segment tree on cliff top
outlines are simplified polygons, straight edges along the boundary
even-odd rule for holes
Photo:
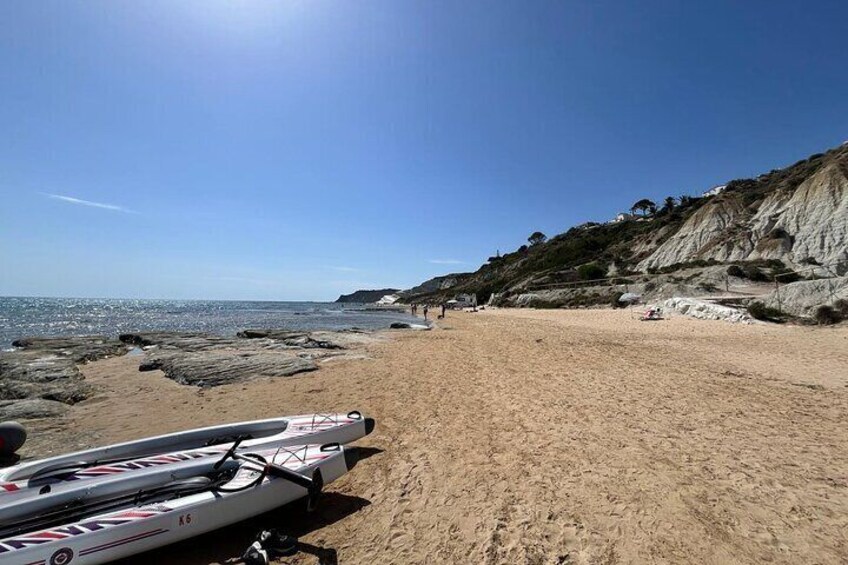
[[[547,236],[540,231],[536,231],[528,237],[528,242],[534,246],[543,243],[547,240]]]
[[[641,211],[643,216],[649,212],[653,215],[656,211],[656,204],[652,201],[648,199],[641,199],[634,204],[631,208],[631,212]]]

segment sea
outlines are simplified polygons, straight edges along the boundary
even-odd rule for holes
[[[341,330],[355,328],[370,330],[384,329],[394,322],[416,322],[410,314],[386,310],[379,310],[360,304],[303,302],[114,299],[44,298],[22,297],[0,297],[0,349],[7,349],[15,339],[23,337],[52,337],[78,335],[104,335],[117,337],[118,333],[148,331],[198,331],[216,335],[231,336],[240,330],[248,328],[267,328],[297,330]]]

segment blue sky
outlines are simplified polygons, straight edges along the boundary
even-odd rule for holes
[[[327,300],[361,287],[410,286],[437,274],[474,269],[491,254],[515,249],[537,228],[551,235],[588,220],[604,221],[640,198],[697,193],[730,179],[758,174],[848,140],[848,58],[843,55],[848,6],[845,2],[716,1],[528,2],[420,1],[116,1],[0,2],[0,295]]]

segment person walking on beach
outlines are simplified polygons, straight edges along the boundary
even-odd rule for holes
[[[446,310],[446,304],[447,303],[443,302],[441,304],[441,313],[440,318],[443,319],[445,318]]]
[[[423,312],[424,320],[427,321],[427,319],[429,307],[426,303],[423,307]]]

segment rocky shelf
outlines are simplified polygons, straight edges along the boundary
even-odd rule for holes
[[[254,379],[284,377],[315,370],[322,359],[344,357],[361,357],[363,348],[369,343],[382,338],[374,334],[360,331],[324,332],[297,332],[274,329],[246,329],[231,337],[192,332],[146,332],[121,334],[117,339],[101,336],[89,336],[62,338],[24,338],[13,342],[16,350],[0,353],[0,420],[46,418],[64,414],[68,406],[91,397],[97,391],[80,373],[77,365],[123,354],[140,347],[144,352],[139,365],[139,371],[161,370],[168,378],[185,385],[211,387]]]
[[[0,354],[0,420],[51,417],[63,413],[69,405],[87,399],[93,392],[93,387],[85,381],[78,368],[78,364],[123,354],[128,351],[127,346],[116,339],[99,336],[82,336],[66,338],[28,338],[16,340],[12,345],[18,349]]]

